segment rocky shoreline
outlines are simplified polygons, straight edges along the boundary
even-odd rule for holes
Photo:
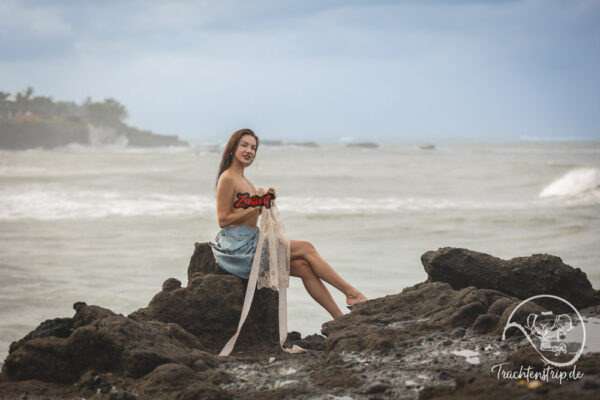
[[[600,353],[588,351],[582,354],[574,365],[552,368],[556,371],[579,371],[583,376],[562,381],[546,380],[500,379],[491,369],[500,364],[508,372],[527,365],[537,372],[547,368],[537,351],[517,329],[508,330],[505,341],[500,337],[513,314],[541,313],[549,308],[548,299],[519,305],[524,299],[541,294],[557,295],[575,305],[586,322],[600,317],[600,291],[594,290],[584,272],[563,263],[559,257],[543,254],[504,260],[466,249],[443,248],[425,253],[420,260],[429,276],[428,280],[394,294],[357,304],[350,313],[323,324],[321,334],[303,337],[297,332],[290,332],[286,345],[296,344],[306,349],[307,353],[291,354],[282,351],[278,344],[277,293],[267,289],[257,290],[250,314],[230,357],[217,357],[218,352],[237,327],[245,290],[246,282],[232,275],[225,275],[217,268],[207,243],[197,243],[189,264],[187,287],[170,277],[147,306],[125,316],[98,306],[75,302],[75,316],[45,321],[22,339],[12,343],[0,375],[0,398],[5,399],[305,399],[477,399],[500,398],[597,399],[600,395]],[[573,358],[570,352],[556,357],[557,363]],[[566,307],[561,312],[572,316],[576,327],[576,315]]]
[[[123,124],[118,127],[98,127],[78,121],[16,121],[0,119],[0,149],[9,150],[24,150],[36,148],[50,149],[75,144],[90,146],[100,146],[115,145],[125,147],[144,147],[189,146],[188,142],[180,139],[175,135],[164,135],[138,129]]]

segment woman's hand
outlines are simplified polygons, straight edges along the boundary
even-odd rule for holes
[[[264,195],[265,193],[264,189],[261,187],[260,186],[257,190],[257,195],[260,196]],[[263,214],[262,213],[263,206],[262,205],[258,207],[257,207],[259,211],[259,215]]]
[[[273,199],[277,198],[275,190],[273,187],[270,187],[266,193],[272,193],[273,195]],[[259,196],[263,196],[265,193],[264,189],[261,187],[260,186],[257,190],[258,197]]]

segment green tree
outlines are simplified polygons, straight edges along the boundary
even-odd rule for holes
[[[36,96],[30,100],[29,105],[29,110],[33,113],[41,116],[47,119],[53,118],[56,114],[56,107],[51,97],[40,96]]]
[[[22,93],[18,92],[16,96],[16,103],[17,113],[18,115],[23,114],[29,111],[30,99],[34,91],[32,87],[28,87],[24,93]]]
[[[113,98],[106,98],[103,103],[95,102],[88,102],[84,103],[87,113],[89,121],[94,124],[108,126],[118,126],[122,125],[124,120],[128,117],[128,113],[125,107]]]

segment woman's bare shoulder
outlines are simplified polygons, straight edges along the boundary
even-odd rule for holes
[[[225,170],[221,175],[218,180],[218,185],[225,184],[233,184],[237,183],[238,180],[236,176],[228,170]]]
[[[250,180],[235,173],[226,170],[220,175],[218,183],[218,187],[233,187],[234,192],[256,192],[256,188]]]

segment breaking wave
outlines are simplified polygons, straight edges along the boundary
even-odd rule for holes
[[[539,194],[539,198],[558,197],[569,197],[588,196],[600,198],[600,175],[597,169],[591,168],[577,168],[568,172],[545,187]]]

